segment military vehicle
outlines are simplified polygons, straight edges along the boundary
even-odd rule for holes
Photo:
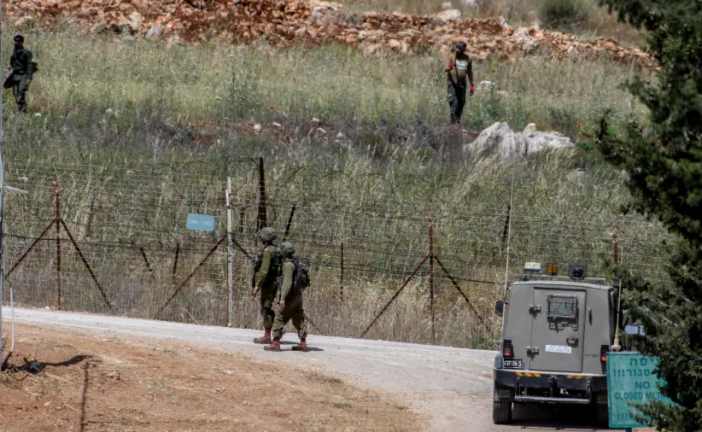
[[[503,317],[501,352],[495,358],[494,371],[493,422],[498,424],[511,422],[514,404],[566,404],[587,405],[595,410],[597,422],[606,426],[608,422],[606,360],[608,351],[621,349],[615,342],[617,327],[621,325],[619,317],[621,284],[616,279],[612,285],[602,278],[587,278],[585,266],[571,265],[568,276],[559,276],[557,264],[548,264],[545,274],[539,263],[526,263],[522,280],[509,285],[504,302],[496,302],[496,314]]]

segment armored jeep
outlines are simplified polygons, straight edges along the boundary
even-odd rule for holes
[[[505,301],[496,303],[496,313],[503,318],[501,352],[495,357],[494,372],[493,421],[497,424],[511,422],[513,404],[567,404],[588,405],[595,410],[598,423],[607,426],[608,418],[606,367],[606,354],[614,344],[619,307],[619,290],[601,278],[586,278],[584,266],[570,266],[569,276],[559,276],[556,264],[549,264],[545,275],[539,263],[526,263],[523,280],[510,284]]]

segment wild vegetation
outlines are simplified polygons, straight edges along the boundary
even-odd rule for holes
[[[314,283],[308,295],[308,313],[322,333],[358,337],[429,251],[428,218],[435,220],[435,252],[467,297],[459,294],[437,265],[435,331],[432,338],[428,265],[423,268],[367,336],[379,338],[489,348],[497,325],[493,318],[493,304],[503,293],[505,281],[517,276],[524,261],[586,262],[591,273],[602,272],[612,248],[612,233],[619,235],[625,258],[657,278],[660,274],[655,253],[662,231],[640,218],[620,216],[619,206],[628,199],[619,172],[600,162],[588,137],[579,145],[583,148],[512,161],[480,158],[463,147],[469,136],[446,126],[445,78],[440,60],[429,55],[406,60],[387,55],[372,58],[340,46],[269,51],[265,46],[236,48],[216,44],[165,48],[162,44],[91,37],[76,38],[72,33],[33,33],[26,38],[41,67],[30,91],[30,115],[18,116],[7,101],[4,156],[8,166],[7,184],[27,189],[30,195],[8,197],[6,230],[10,235],[6,265],[11,267],[55,216],[54,181],[61,187],[61,213],[116,313],[211,324],[227,324],[226,256],[220,247],[161,313],[160,309],[225,232],[225,177],[232,176],[236,236],[248,251],[254,251],[258,200],[258,157],[266,162],[268,222],[284,233],[290,209],[297,206],[289,237],[314,265]],[[474,132],[501,120],[519,130],[532,121],[542,130],[555,129],[575,137],[595,130],[596,121],[609,110],[615,128],[646,113],[617,83],[634,72],[608,63],[557,63],[535,58],[511,63],[477,62],[476,77],[496,83],[494,91],[480,91],[468,102],[465,127]],[[57,304],[55,241],[42,241],[9,278],[20,303],[44,307]],[[62,230],[62,306],[69,309],[108,311],[101,294]],[[234,325],[257,327],[257,307],[249,293],[250,264],[237,252],[235,262]],[[213,235],[185,230],[186,213],[203,213],[218,216]],[[341,243],[344,247],[344,272],[341,276]]]

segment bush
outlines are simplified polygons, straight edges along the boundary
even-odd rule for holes
[[[590,5],[584,0],[544,0],[539,11],[539,16],[542,23],[545,27],[572,32],[583,28],[587,22],[589,17],[589,9]]]

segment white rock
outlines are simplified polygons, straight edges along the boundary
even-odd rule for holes
[[[570,139],[557,132],[537,132],[535,125],[528,125],[523,132],[514,132],[507,123],[498,122],[481,132],[477,139],[473,142],[464,146],[462,150],[478,152],[482,156],[494,156],[502,158],[526,157],[527,155],[550,149],[571,148],[575,146]]]
[[[278,128],[282,128],[282,125],[280,123],[274,122],[273,121],[272,126]]]
[[[34,117],[40,117],[38,118],[42,117],[42,114],[38,112],[34,114]]]
[[[453,6],[451,2],[445,2],[441,4],[442,9],[451,9]]]
[[[256,133],[260,133],[262,130],[262,126],[259,124],[255,124],[254,127],[254,132]]]
[[[442,22],[446,22],[458,20],[461,18],[461,11],[454,9],[448,9],[435,14],[433,18],[437,20]]]
[[[528,135],[536,133],[537,131],[536,125],[533,123],[531,123],[527,125],[522,132],[522,134],[528,136]]]
[[[540,44],[539,40],[534,37],[530,34],[528,29],[524,27],[520,27],[513,34],[510,39],[518,45],[528,54],[533,52],[538,48]]]
[[[311,121],[314,123],[320,123],[320,120],[318,118],[314,117]]]
[[[499,22],[502,27],[506,29],[511,29],[511,27],[507,21],[503,16],[500,16],[499,18]]]
[[[481,81],[478,85],[477,87],[477,91],[489,91],[495,88],[496,86],[497,85],[493,82],[489,81]]]
[[[136,33],[140,32],[142,25],[143,20],[141,14],[135,11],[136,12],[132,12],[129,16],[129,25],[132,31],[132,32]]]
[[[164,28],[160,25],[155,25],[155,26],[150,27],[145,36],[146,39],[154,39],[158,38],[161,34]]]

